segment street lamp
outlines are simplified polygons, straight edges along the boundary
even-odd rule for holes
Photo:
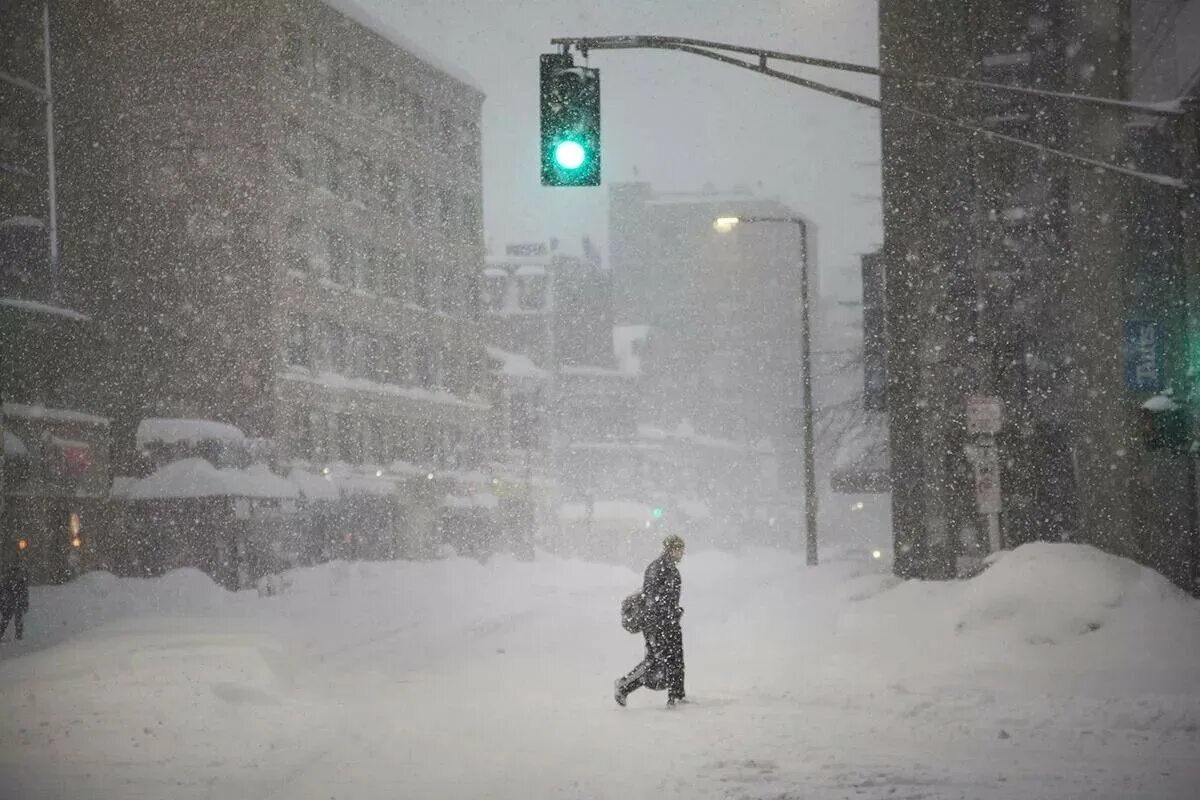
[[[817,517],[818,505],[815,475],[812,387],[812,369],[810,339],[811,328],[808,289],[809,278],[808,273],[807,231],[806,222],[798,217],[727,216],[714,219],[713,226],[718,233],[729,233],[739,224],[770,223],[795,224],[799,233],[800,269],[800,286],[803,383],[802,381],[804,456],[806,560],[810,567],[818,564],[817,534]]]

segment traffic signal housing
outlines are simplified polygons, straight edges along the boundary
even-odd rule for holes
[[[598,69],[575,66],[570,54],[542,54],[540,58],[540,123],[541,183],[546,186],[599,186],[601,177],[600,122],[600,86]]]

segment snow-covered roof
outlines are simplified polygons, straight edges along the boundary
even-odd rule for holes
[[[341,494],[328,477],[316,475],[298,468],[293,468],[288,475],[288,480],[296,486],[303,497],[309,500],[337,500]]]
[[[478,410],[487,410],[491,407],[486,403],[462,399],[448,392],[441,390],[437,391],[414,387],[405,387],[393,384],[381,383],[360,378],[352,378],[334,373],[322,372],[314,376],[307,369],[291,366],[279,375],[284,379],[309,383],[336,389],[346,389],[398,396],[439,405]]]
[[[626,379],[633,377],[629,374],[617,369],[595,366],[566,366],[561,368],[560,373],[567,376],[607,378]]]
[[[77,321],[91,321],[89,316],[74,310],[41,302],[9,297],[0,297],[0,306],[8,307],[27,312],[44,314],[61,317]]]
[[[519,277],[543,277],[547,275],[547,271],[545,266],[533,264],[528,264],[518,267],[515,274]]]
[[[474,78],[456,64],[438,55],[432,53],[404,36],[394,27],[363,8],[354,0],[322,0],[326,5],[391,42],[391,43],[438,71],[478,93],[483,94]]]
[[[1169,395],[1159,394],[1149,398],[1143,403],[1141,407],[1146,410],[1157,412],[1175,411],[1179,408],[1178,404]]]
[[[26,227],[44,229],[46,224],[40,219],[36,217],[25,215],[15,215],[7,218],[0,222],[0,228],[7,228]]]
[[[163,466],[144,479],[118,479],[114,481],[112,494],[134,500],[144,500],[174,498],[235,497],[278,499],[294,499],[300,495],[295,484],[272,473],[266,465],[258,464],[245,469],[219,468],[200,458],[186,458]]]
[[[235,426],[210,420],[194,419],[146,418],[139,423],[135,438],[137,447],[142,448],[151,443],[173,444],[180,442],[194,443],[205,440],[217,440],[240,441],[245,439],[245,434]]]
[[[4,416],[29,419],[43,419],[55,422],[74,423],[97,426],[107,426],[112,422],[108,418],[73,410],[50,408],[39,405],[28,405],[10,402],[6,402],[1,406]]]
[[[529,357],[523,354],[514,353],[492,346],[487,346],[486,351],[489,358],[501,362],[501,372],[506,376],[516,378],[526,378],[541,381],[549,380],[549,373],[536,366]]]

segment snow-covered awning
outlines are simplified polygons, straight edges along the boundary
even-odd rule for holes
[[[89,316],[72,309],[41,302],[9,297],[0,297],[0,307],[6,307],[25,312],[43,314],[60,317],[71,320],[85,322],[90,320]]]
[[[270,499],[294,499],[300,495],[296,484],[274,474],[264,465],[258,464],[245,469],[219,468],[200,458],[187,458],[163,466],[144,479],[115,479],[112,491],[113,495],[132,500],[144,500],[177,498],[236,497]]]
[[[525,379],[539,381],[548,381],[549,373],[535,365],[529,357],[523,354],[509,352],[493,346],[487,346],[486,350],[488,357],[501,363],[501,372],[505,377],[517,379]]]
[[[340,493],[329,477],[316,475],[298,468],[293,468],[288,475],[288,480],[295,485],[304,499],[312,501],[329,501],[336,500],[340,497]]]
[[[181,442],[194,443],[205,440],[218,440],[241,441],[246,438],[244,433],[235,426],[210,420],[196,419],[146,418],[139,423],[136,433],[136,444],[140,449],[151,443],[173,444]]]

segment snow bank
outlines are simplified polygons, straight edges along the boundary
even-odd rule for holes
[[[149,476],[140,480],[116,479],[113,485],[113,495],[133,500],[176,498],[231,497],[295,499],[300,494],[295,484],[275,475],[264,465],[254,465],[246,469],[220,468],[201,458],[187,458],[164,465]]]

